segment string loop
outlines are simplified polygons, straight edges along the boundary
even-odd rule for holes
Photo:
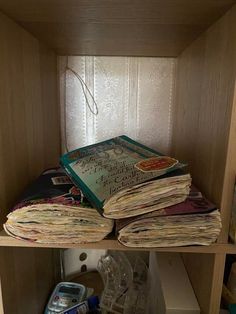
[[[66,67],[65,71],[69,71],[69,72],[73,73],[78,80],[80,82],[81,86],[86,102],[87,105],[91,113],[96,116],[98,115],[98,106],[94,98],[94,97],[91,92],[87,85],[81,76],[75,71],[70,67],[69,68],[68,60],[68,56],[67,59]],[[92,99],[93,102],[95,106],[95,110],[94,111],[90,105],[85,89],[86,89]]]
[[[67,72],[70,72],[75,75],[75,76],[78,80],[80,82],[83,93],[85,98],[86,104],[88,107],[91,113],[96,116],[98,115],[98,106],[90,90],[86,84],[81,76],[69,66],[69,60],[67,55],[66,60],[66,65],[64,73],[64,120],[64,147],[67,153],[69,151],[67,139],[67,113],[66,115],[67,107],[67,93],[66,86],[67,76]],[[86,94],[86,89],[89,94],[94,104],[95,109],[94,111],[90,105],[88,98]]]

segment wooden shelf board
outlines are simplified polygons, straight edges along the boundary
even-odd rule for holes
[[[8,236],[4,231],[0,231],[0,246],[11,247],[27,247],[50,248],[66,248],[103,249],[121,250],[138,251],[149,251],[170,252],[193,253],[227,253],[236,254],[236,245],[230,244],[215,244],[208,246],[196,246],[178,247],[156,248],[130,248],[126,247],[121,244],[115,239],[105,239],[101,241],[96,243],[78,244],[43,244],[15,239],[15,238]]]
[[[50,47],[54,48],[59,55],[116,55],[125,56],[129,55],[138,56],[176,56],[201,33],[205,30],[235,4],[236,0],[200,0],[196,1],[182,0],[168,0],[144,1],[140,0],[128,1],[92,0],[88,1],[80,0],[62,0],[58,1],[52,0],[43,1],[29,0],[0,0],[0,10],[13,19],[38,38],[47,43]]]

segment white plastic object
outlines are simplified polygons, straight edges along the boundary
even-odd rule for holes
[[[151,285],[150,308],[150,314],[200,314],[200,309],[195,295],[189,279],[182,259],[179,253],[160,253],[150,252],[150,257],[149,264]]]
[[[105,250],[99,250],[79,249],[68,249],[64,251],[64,262],[65,278],[71,277],[72,275],[77,274],[82,271],[89,271],[96,270],[97,268],[98,260],[99,260],[101,256],[105,255],[107,251]],[[87,257],[84,259],[85,255]],[[81,259],[82,256],[82,261]]]

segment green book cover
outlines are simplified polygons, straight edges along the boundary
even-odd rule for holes
[[[164,175],[171,171],[181,168],[186,165],[180,163],[176,160],[167,156],[163,156],[162,154],[135,141],[124,135],[95,144],[80,148],[64,154],[61,158],[61,164],[65,169],[75,184],[78,185],[84,194],[95,207],[102,210],[104,201],[117,192],[123,189]]]

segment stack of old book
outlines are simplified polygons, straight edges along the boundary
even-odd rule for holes
[[[117,220],[116,225],[116,229],[119,234],[118,237],[119,241],[125,245],[131,247],[164,247],[175,246],[198,245],[208,245],[216,241],[217,238],[221,229],[221,220],[219,211],[216,208],[214,204],[209,201],[192,185],[190,193],[185,201],[153,212],[130,218]]]
[[[80,191],[70,180],[63,169],[55,168],[46,171],[28,187],[12,211],[7,217],[8,218],[4,226],[5,231],[11,236],[20,239],[42,243],[50,243],[63,244],[96,242],[101,240],[113,230],[113,221],[102,217],[82,196]]]
[[[221,229],[221,223],[220,214],[215,205],[210,202],[198,191],[191,185],[191,175],[182,171],[185,165],[173,158],[161,154],[125,136],[121,136],[97,144],[77,149],[62,156],[61,163],[71,179],[82,191],[91,203],[104,217],[116,220],[116,229],[118,233],[118,240],[123,244],[130,247],[157,247],[191,245],[208,245],[216,241]]]

